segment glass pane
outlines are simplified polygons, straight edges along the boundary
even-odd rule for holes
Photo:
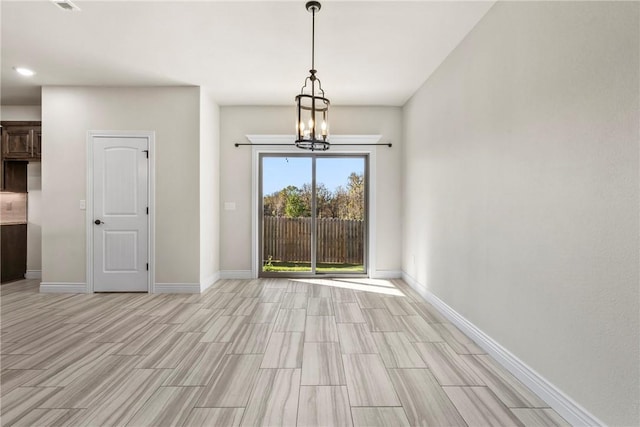
[[[262,230],[262,272],[311,272],[311,201],[312,159],[303,157],[262,157],[262,183],[263,207]]]
[[[364,260],[365,244],[365,158],[361,157],[318,157],[316,163],[316,204],[317,226],[317,273],[361,273],[365,272]]]

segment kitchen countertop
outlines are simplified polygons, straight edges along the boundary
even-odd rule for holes
[[[28,223],[25,221],[8,221],[6,222],[0,222],[0,226],[11,225],[25,225]]]

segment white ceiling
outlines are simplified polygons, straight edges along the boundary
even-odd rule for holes
[[[1,3],[1,85],[1,101],[3,105],[36,105],[40,103],[40,87],[48,85],[193,85],[205,87],[220,105],[291,105],[310,68],[311,14],[304,9],[305,1],[137,1],[139,2],[74,0],[81,12],[64,12],[49,1],[5,1]],[[324,1],[322,9],[316,17],[316,67],[326,93],[334,105],[403,105],[493,5],[494,1],[367,1]],[[27,79],[14,73],[13,66],[28,66],[38,73]]]

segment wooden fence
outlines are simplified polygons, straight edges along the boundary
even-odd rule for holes
[[[272,261],[295,262],[311,262],[311,218],[263,217],[263,256],[266,263],[271,255]],[[363,220],[348,220],[329,218],[318,218],[317,223],[317,263],[336,263],[363,264],[365,229]]]

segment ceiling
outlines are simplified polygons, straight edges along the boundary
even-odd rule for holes
[[[192,85],[204,87],[220,105],[291,105],[310,68],[311,16],[300,1],[74,1],[82,10],[78,12],[63,11],[48,0],[26,1],[5,1],[1,4],[1,104],[6,105],[40,105],[40,87],[50,85],[96,85],[105,86]],[[325,1],[316,18],[316,67],[326,93],[334,105],[403,105],[493,5],[493,1]],[[12,71],[14,66],[26,66],[36,71],[36,76],[25,78]]]

